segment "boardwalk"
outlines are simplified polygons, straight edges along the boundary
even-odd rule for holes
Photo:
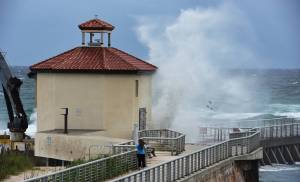
[[[297,149],[287,152],[279,152],[275,153],[273,148],[274,156],[278,153],[281,157],[279,160],[286,162],[290,159],[297,160],[299,156],[300,123],[292,123],[251,129],[245,132],[239,132],[231,133],[228,140],[219,143],[214,145],[203,148],[200,146],[195,146],[189,153],[187,146],[184,153],[180,153],[184,147],[178,146],[184,143],[182,139],[183,135],[169,131],[152,130],[148,132],[144,132],[145,135],[152,133],[151,136],[145,136],[149,142],[154,141],[166,144],[169,151],[182,154],[171,156],[166,156],[155,159],[151,159],[149,165],[146,169],[135,171],[136,164],[135,157],[136,153],[133,146],[129,143],[116,147],[121,153],[115,156],[114,170],[116,168],[122,172],[118,174],[127,173],[127,175],[112,179],[115,181],[147,181],[151,182],[162,181],[170,181],[181,180],[200,171],[204,171],[211,167],[221,164],[226,161],[238,159],[243,160],[250,158],[261,159],[261,157],[256,155],[264,149],[264,157],[267,155],[271,158],[268,153],[270,147],[286,148],[285,144],[294,145]],[[73,179],[76,181],[99,181],[108,180],[109,178],[103,178],[105,168],[107,168],[107,163],[103,163],[106,159],[95,161],[71,168],[49,175],[27,180],[28,181],[69,181]],[[128,152],[122,151],[124,148]],[[273,163],[270,158],[269,163]],[[122,163],[122,161],[127,161],[127,163]],[[111,180],[114,175],[110,175]],[[265,163],[265,157],[262,163]]]
[[[293,123],[259,128],[255,128],[245,132],[240,132],[234,133],[229,136],[230,139],[226,141],[200,150],[178,158],[152,167],[147,169],[130,174],[114,180],[115,182],[118,181],[173,181],[181,179],[198,171],[204,170],[208,167],[226,160],[233,157],[250,154],[254,151],[271,143],[275,144],[281,140],[295,142],[294,144],[298,146],[298,151],[299,151],[300,131],[300,123]],[[283,153],[280,157],[284,158]]]

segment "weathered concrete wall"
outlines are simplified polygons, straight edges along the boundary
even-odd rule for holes
[[[207,168],[204,172],[200,172],[182,181],[187,182],[239,182],[258,182],[258,161],[245,161],[241,162],[241,161],[237,162],[230,160],[229,160],[218,165]]]
[[[36,134],[35,143],[35,156],[71,161],[78,159],[88,159],[89,157],[93,158],[96,157],[96,154],[103,153],[101,154],[109,153],[112,145],[127,141],[127,140],[115,138],[105,137],[101,136],[104,134],[101,132],[90,132],[86,133],[82,132],[78,133],[69,133],[68,135],[61,133],[54,133],[40,132]]]
[[[68,127],[71,129],[85,129],[102,130],[106,131],[107,136],[119,138],[131,138],[134,123],[138,121],[138,116],[139,108],[146,107],[147,113],[147,124],[151,127],[151,86],[152,76],[147,74],[143,75],[133,74],[92,74],[82,73],[78,74],[72,73],[37,73],[37,115],[38,119],[37,128],[38,132],[57,129],[63,129],[64,125],[63,118],[61,115],[64,111],[59,108],[65,107],[69,107],[69,122]],[[135,91],[135,81],[139,79],[139,94],[136,98]]]

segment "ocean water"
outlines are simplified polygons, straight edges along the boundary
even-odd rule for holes
[[[296,165],[282,165],[264,166],[260,167],[260,181],[263,182],[299,182],[300,180],[300,164],[298,163],[294,164]]]
[[[219,127],[226,119],[226,127],[239,125],[240,127],[247,126],[254,126],[259,123],[252,122],[258,118],[268,118],[281,117],[283,116],[300,118],[300,70],[231,70],[226,74],[229,76],[238,77],[247,81],[248,90],[254,95],[256,99],[245,101],[243,105],[250,105],[251,107],[240,109],[234,105],[231,106],[227,104],[225,108],[229,109],[222,112],[214,111],[205,116],[205,112],[195,111],[194,115],[200,113],[204,114],[203,118],[207,119],[208,117],[215,124],[220,122]],[[35,89],[34,80],[27,77],[28,69],[27,67],[13,67],[12,70],[18,78],[22,79],[23,83],[21,90],[21,98],[30,123],[27,132],[28,135],[34,135],[36,118],[35,105]],[[292,165],[286,165],[264,166],[260,168],[260,181],[265,182],[272,181],[276,182],[283,181],[295,182],[300,180],[300,164]],[[8,118],[2,90],[0,88],[0,130],[6,130],[7,122]],[[191,117],[192,118],[182,118],[186,120],[195,119]],[[215,104],[215,101],[212,101],[212,108]],[[193,115],[190,112],[189,115]],[[198,119],[200,117],[194,117]]]
[[[29,135],[34,135],[35,130],[36,132],[35,125],[36,120],[35,103],[35,83],[33,79],[28,78],[27,74],[29,71],[28,67],[19,66],[15,66],[11,68],[12,71],[15,75],[17,77],[23,81],[23,83],[20,89],[20,94],[24,109],[27,115],[27,117],[29,121],[29,128],[28,128],[26,133]],[[0,133],[3,133],[4,129],[7,133],[7,128],[8,116],[7,112],[6,105],[2,89],[2,86],[0,89]]]

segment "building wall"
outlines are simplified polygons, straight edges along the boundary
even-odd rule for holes
[[[68,135],[60,133],[48,133],[40,132],[36,134],[35,143],[35,156],[50,158],[68,161],[71,161],[79,159],[87,159],[85,160],[96,158],[100,154],[107,154],[112,153],[112,145],[127,141],[122,139],[107,137],[102,136],[101,131],[100,132],[69,134]]]
[[[37,128],[38,132],[64,128],[64,120],[62,114],[65,112],[59,108],[69,107],[69,116],[68,129],[104,130],[107,136],[119,138],[131,138],[134,123],[138,122],[138,116],[139,108],[146,107],[147,111],[147,120],[148,126],[151,126],[151,82],[152,78],[150,74],[144,75],[122,74],[70,73],[37,73],[37,115],[38,119]],[[139,80],[139,97],[135,96],[135,80]]]

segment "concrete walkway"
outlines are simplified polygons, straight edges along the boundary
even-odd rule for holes
[[[147,161],[147,168],[149,168],[162,163],[176,159],[182,156],[202,149],[203,148],[207,147],[207,145],[193,144],[186,144],[185,147],[185,151],[182,153],[176,156],[172,156],[170,152],[167,152],[157,151],[156,154],[157,157],[148,158]]]
[[[156,157],[148,158],[146,159],[147,165],[148,166],[144,169],[150,168],[157,165],[173,160],[179,158],[184,155],[200,150],[203,148],[207,147],[209,145],[191,144],[186,144],[185,147],[185,151],[182,153],[176,156],[172,156],[170,152],[156,151]],[[127,175],[131,173],[137,172],[139,170],[134,170],[136,171],[132,171],[129,173],[127,173],[112,179],[106,181],[110,181],[117,178]]]
[[[23,181],[24,179],[34,177],[48,174],[54,172],[64,169],[64,167],[59,166],[57,167],[34,167],[34,169],[19,173],[19,174],[11,176],[3,181],[4,182],[12,182]]]

